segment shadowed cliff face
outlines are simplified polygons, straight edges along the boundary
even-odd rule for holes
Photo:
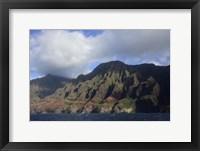
[[[127,65],[119,61],[114,61],[110,62],[101,64],[97,67],[90,73],[86,75],[81,75],[76,78],[77,79],[67,80],[64,79],[64,84],[56,88],[52,89],[46,85],[46,87],[50,89],[51,95],[50,93],[46,95],[43,93],[42,97],[36,93],[31,93],[31,112],[34,113],[118,113],[125,112],[129,113],[144,112],[169,112],[170,100],[170,67],[168,66],[164,67],[160,66],[156,66],[152,64],[146,64],[131,66],[133,65]],[[40,92],[45,92],[41,84],[37,83],[38,88]],[[36,85],[34,81],[31,81],[31,90],[33,91]],[[51,80],[50,83],[58,83],[54,80]],[[46,80],[45,76],[43,79],[37,79],[40,80]]]
[[[64,86],[69,80],[64,78],[55,76],[49,74],[44,77],[36,79],[30,81],[30,95],[31,99],[36,98],[41,98],[41,99],[55,92],[55,90],[59,88]]]

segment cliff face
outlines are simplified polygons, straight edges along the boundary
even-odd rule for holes
[[[66,79],[61,77],[54,76],[49,74],[44,77],[36,79],[30,81],[30,96],[32,100],[35,96],[35,98],[39,98],[43,99],[44,97],[53,93],[57,89],[64,86],[69,80],[70,79]]]
[[[118,113],[125,112],[129,113],[142,112],[169,112],[170,100],[170,66],[163,67],[150,64],[145,64],[133,66],[124,64],[124,63],[117,61],[113,61],[111,62],[101,64],[97,67],[90,73],[86,75],[79,75],[76,79],[68,80],[64,80],[64,84],[59,87],[53,89],[49,88],[50,89],[48,94],[42,97],[36,93],[32,93],[35,95],[31,95],[31,113]],[[41,86],[41,85],[31,81],[31,90],[34,90],[36,86],[40,88],[40,92],[44,91]],[[57,83],[53,79],[50,83]]]

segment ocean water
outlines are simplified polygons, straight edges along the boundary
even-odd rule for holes
[[[30,117],[30,121],[170,121],[170,114],[168,113],[134,113],[136,114],[128,113],[113,113],[105,114],[93,113],[83,114],[73,113],[75,114],[69,113],[71,114],[31,114]]]

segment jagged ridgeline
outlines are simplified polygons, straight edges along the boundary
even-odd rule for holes
[[[45,77],[31,81],[30,88],[31,113],[122,113],[120,112],[133,113],[140,112],[144,113],[169,112],[170,108],[170,66],[156,66],[152,64],[131,65],[127,65],[119,61],[112,61],[110,62],[101,64],[95,68],[92,72],[86,75],[81,75],[74,79],[66,79],[54,76],[48,75]]]

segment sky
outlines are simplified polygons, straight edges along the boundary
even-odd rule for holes
[[[156,65],[165,66],[170,64],[170,30],[166,29],[122,29],[120,30],[30,30],[30,79],[40,78],[48,74],[69,78],[75,78],[81,74],[86,74],[90,72],[101,63],[118,60],[130,65],[133,65],[145,63],[152,63]]]

